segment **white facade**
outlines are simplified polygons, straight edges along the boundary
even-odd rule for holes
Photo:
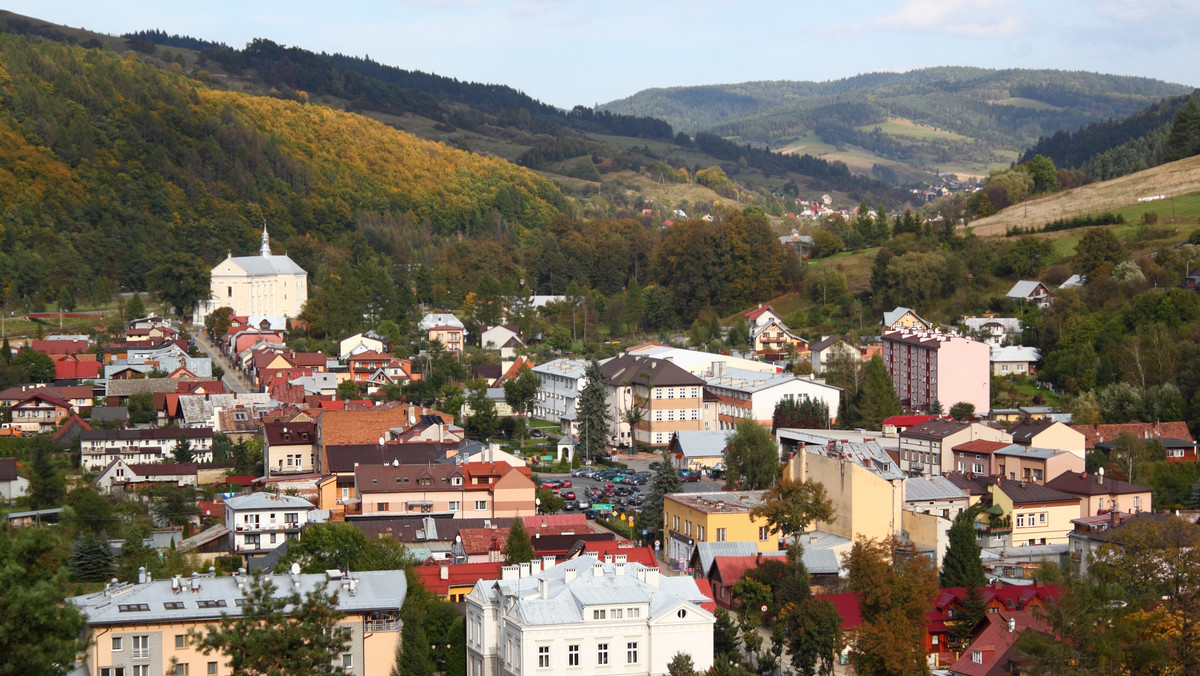
[[[263,554],[274,549],[293,537],[298,537],[301,529],[308,521],[309,512],[315,508],[309,501],[297,497],[260,492],[228,499],[225,502],[226,513],[225,526],[230,530],[232,551],[241,554]]]
[[[536,395],[532,410],[532,417],[557,423],[563,419],[574,420],[576,416],[577,402],[587,382],[585,374],[589,362],[579,359],[559,359],[536,366],[531,369],[541,377],[541,384]]]
[[[678,651],[690,655],[697,670],[704,673],[713,665],[713,614],[701,606],[709,601],[690,576],[662,577],[657,569],[627,562],[619,555],[604,563],[588,555],[559,564],[536,562],[503,568],[501,580],[480,580],[466,598],[467,676],[553,676],[557,674],[658,676],[667,673],[667,665]]]
[[[80,433],[81,453],[81,464],[84,471],[100,471],[118,457],[130,464],[140,464],[160,462],[170,458],[177,440],[184,437],[188,440],[193,457],[192,461],[200,464],[212,462],[212,443],[213,435],[211,429],[163,429],[106,430],[86,430]]]
[[[734,368],[724,369],[719,363],[717,372],[706,378],[707,389],[719,398],[718,418],[721,429],[734,429],[739,418],[751,418],[764,425],[770,425],[777,404],[784,399],[810,399],[822,401],[828,407],[830,424],[837,418],[840,404],[841,388],[785,373],[770,374]]]
[[[236,315],[263,315],[295,318],[299,315],[307,298],[307,273],[286,255],[272,255],[267,231],[264,224],[260,254],[256,256],[228,257],[211,270],[210,297],[198,304],[193,321],[200,323],[208,314],[221,307],[231,307]]]
[[[383,341],[363,333],[359,333],[339,341],[339,358],[344,361],[350,357],[365,352],[385,352],[385,346]]]

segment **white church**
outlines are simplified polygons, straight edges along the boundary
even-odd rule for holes
[[[271,253],[267,229],[264,223],[260,255],[234,257],[230,255],[211,270],[211,290],[209,299],[199,302],[192,321],[202,323],[207,315],[221,307],[231,307],[236,315],[294,318],[299,315],[307,298],[307,273],[286,255],[275,255]]]

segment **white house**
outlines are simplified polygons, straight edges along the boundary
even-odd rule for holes
[[[1019,318],[985,317],[969,317],[963,319],[963,324],[967,331],[977,339],[994,347],[999,347],[1014,340],[1020,340],[1022,333],[1022,326]]]
[[[718,398],[718,419],[720,429],[734,429],[740,419],[749,418],[770,427],[776,405],[782,400],[791,398],[802,399],[806,398],[822,401],[828,408],[830,423],[835,420],[839,410],[841,389],[812,379],[799,377],[786,373],[765,373],[735,368],[724,368],[723,362],[716,362],[715,371],[706,377],[706,390]]]
[[[20,476],[17,472],[17,460],[13,458],[0,459],[0,499],[10,501],[26,495],[28,490],[29,482],[28,478]]]
[[[573,422],[576,418],[577,401],[587,383],[585,374],[588,364],[587,360],[562,358],[536,366],[531,369],[540,376],[541,382],[532,409],[533,418],[559,423],[565,420]]]
[[[831,359],[840,354],[849,356],[860,360],[862,356],[858,349],[851,345],[839,336],[825,336],[819,341],[810,345],[810,361],[813,374],[820,375],[823,371],[825,366]]]
[[[99,475],[93,482],[103,493],[110,493],[114,487],[131,487],[135,484],[170,484],[180,487],[197,485],[198,467],[193,463],[155,463],[139,464],[129,463],[118,457],[102,470]]]
[[[473,676],[496,676],[554,674],[659,676],[667,673],[667,665],[678,651],[689,654],[697,671],[705,672],[713,665],[713,612],[704,607],[716,608],[690,576],[661,576],[658,569],[626,562],[623,555],[608,557],[604,562],[587,555],[554,565],[553,559],[503,567],[500,580],[480,580],[466,597],[467,673]]]
[[[232,552],[240,554],[251,555],[265,554],[281,545],[289,539],[299,537],[300,530],[308,521],[309,512],[315,508],[311,502],[298,497],[262,492],[225,499],[225,525],[230,531]]]
[[[386,347],[383,340],[371,330],[365,333],[361,332],[339,341],[339,359],[343,361],[350,357],[363,352],[375,352],[384,353]]]
[[[234,256],[230,255],[211,270],[210,297],[196,305],[193,321],[200,324],[208,314],[221,307],[231,307],[236,315],[256,315],[290,317],[298,317],[307,298],[307,273],[286,255],[273,255],[270,248],[268,232],[264,223],[259,256]]]
[[[175,444],[181,439],[186,439],[193,455],[193,461],[199,463],[212,463],[213,428],[163,428],[156,429],[84,430],[79,435],[81,446],[81,464],[84,471],[98,471],[104,469],[113,460],[119,457],[129,463],[137,464],[159,462],[171,457]]]
[[[500,351],[502,359],[511,359],[516,356],[518,349],[525,346],[519,332],[519,328],[513,325],[500,325],[487,328],[481,331],[480,346],[486,349],[496,349]]]
[[[1006,347],[995,347],[991,350],[990,359],[993,376],[1026,375],[1033,375],[1036,371],[1036,364],[1041,358],[1039,350],[1033,347],[1017,346],[1010,346]]]
[[[1015,283],[1005,296],[1010,299],[1034,303],[1040,308],[1044,308],[1049,306],[1051,302],[1048,288],[1042,282],[1027,280],[1022,280]]]

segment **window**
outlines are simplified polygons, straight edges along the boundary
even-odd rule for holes
[[[608,643],[599,643],[597,646],[597,665],[608,665]]]
[[[390,503],[386,502],[379,502],[377,506],[377,512],[386,512],[390,511]]]
[[[132,652],[133,659],[149,659],[150,654],[149,647],[149,635],[132,636],[133,645]]]
[[[982,463],[973,463],[972,468],[973,466],[973,473],[978,474],[984,474],[984,467]]]
[[[1026,518],[1024,514],[1017,515],[1016,524],[1018,528],[1026,526]]]
[[[727,528],[716,528],[716,541],[721,542],[725,542],[727,539]]]
[[[638,663],[638,642],[627,642],[627,664],[634,664]]]
[[[122,637],[112,637],[112,646],[111,650],[115,652],[123,650],[122,643]]]
[[[978,650],[974,650],[972,653],[972,662],[978,664],[983,664],[983,656],[982,651]]]
[[[627,617],[631,619],[636,619],[640,617],[640,608],[627,608]]]
[[[1133,505],[1136,510],[1140,507],[1140,496],[1134,496],[1133,499]]]
[[[174,672],[175,676],[188,676],[189,673],[188,664],[184,663],[178,663],[175,665]]]
[[[606,611],[602,609],[598,609],[593,611],[593,620],[602,620],[606,619]]]
[[[218,663],[214,661],[207,662],[207,674],[212,675],[217,674],[217,669]]]
[[[580,646],[577,644],[570,644],[567,651],[568,657],[568,666],[579,666],[579,650]]]
[[[149,665],[135,665],[132,669],[133,676],[149,676]]]
[[[697,525],[696,532],[697,530],[697,541],[701,541],[701,542],[705,541],[705,527]]]
[[[461,501],[450,501],[448,504],[448,510],[454,512],[460,511],[461,505]]]
[[[475,503],[475,511],[487,511],[487,500],[477,500]]]
[[[352,653],[342,653],[341,658],[341,665],[343,670],[350,671],[353,667],[353,657]]]
[[[611,609],[611,619],[623,619],[623,609]]]
[[[550,646],[538,646],[538,668],[548,668],[550,665]]]
[[[173,602],[164,602],[164,609],[169,610],[177,610],[185,608],[183,602],[171,601]]]
[[[1038,520],[1040,525],[1045,525],[1047,522],[1047,513],[1039,513],[1038,518],[1039,516]]]
[[[184,648],[186,644],[186,635],[175,635],[175,646],[178,650],[178,648]]]
[[[759,529],[759,540],[764,541],[768,539],[768,526],[760,526]]]

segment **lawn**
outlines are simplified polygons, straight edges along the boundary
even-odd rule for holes
[[[860,131],[871,132],[878,127],[882,133],[894,136],[905,136],[924,140],[929,139],[944,139],[968,141],[972,138],[955,133],[917,124],[909,120],[901,118],[893,118],[883,123],[863,125],[855,128]]]
[[[1061,107],[1041,101],[1020,97],[1009,97],[1009,98],[990,101],[991,105],[1001,105],[1038,110],[1050,110],[1059,111],[1064,109]]]

